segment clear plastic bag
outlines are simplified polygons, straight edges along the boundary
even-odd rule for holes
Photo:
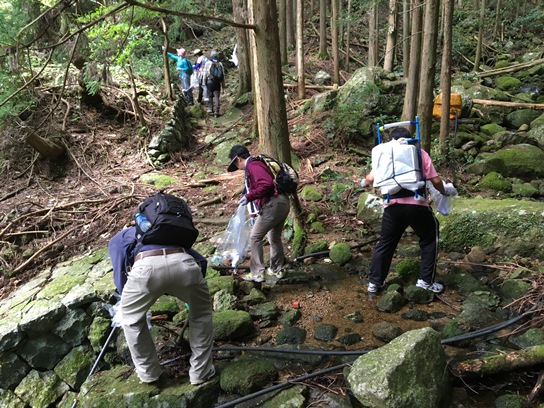
[[[228,224],[227,228],[217,246],[216,251],[212,258],[212,263],[219,265],[235,267],[244,261],[248,251],[250,242],[250,237],[252,225],[251,220],[246,210],[246,206],[240,205]]]
[[[195,70],[191,76],[190,79],[190,88],[193,89],[198,89],[199,85],[199,81],[198,74]]]
[[[455,190],[454,194],[447,196],[443,195],[436,189],[434,187],[430,181],[427,181],[427,187],[429,191],[431,198],[431,204],[436,210],[438,212],[443,215],[450,215],[452,205],[451,198],[457,196],[457,191]]]

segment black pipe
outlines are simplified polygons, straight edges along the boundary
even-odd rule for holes
[[[325,256],[329,255],[330,251],[331,250],[327,250],[325,251],[321,251],[309,254],[307,254],[297,257],[293,259],[293,262],[298,262],[304,259],[314,257],[318,257]],[[379,241],[379,237],[366,242],[352,246],[350,246],[350,250],[357,249],[375,242]]]
[[[220,347],[214,347],[212,351],[251,351],[274,352],[280,353],[299,354],[324,355],[362,355],[370,352],[367,350],[338,351],[312,350],[299,350],[285,349],[269,347],[250,347],[228,346],[222,346]]]

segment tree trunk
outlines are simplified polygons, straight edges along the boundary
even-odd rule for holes
[[[479,68],[482,54],[483,42],[483,33],[485,21],[485,7],[486,3],[485,0],[481,0],[480,16],[479,21],[479,26],[478,39],[477,43],[475,61],[473,70],[478,72]]]
[[[371,67],[376,66],[378,62],[378,6],[376,2],[377,1],[373,1],[371,7],[369,15],[369,29],[368,62],[368,66]]]
[[[279,33],[280,45],[281,61],[282,65],[288,65],[287,40],[286,15],[286,0],[278,0],[279,7],[279,11],[278,15],[279,21]]]
[[[332,46],[333,68],[333,84],[338,86],[340,81],[339,70],[339,56],[338,33],[338,4],[339,0],[332,0],[331,6],[332,10],[331,17],[331,38]]]
[[[441,87],[443,99],[440,126],[440,133],[439,140],[440,150],[443,155],[447,153],[447,138],[449,134],[450,124],[450,120],[449,116],[450,110],[451,80],[452,46],[452,29],[454,4],[454,0],[443,0],[443,46],[441,72]],[[459,111],[457,115],[461,115]]]
[[[403,51],[402,60],[404,77],[407,78],[409,74],[410,54],[410,33],[411,21],[410,4],[410,0],[403,0],[403,24],[402,22],[403,36],[402,40],[403,48],[402,46]]]
[[[351,26],[351,0],[347,0],[346,25],[346,30],[345,53],[345,67],[344,65],[345,71],[349,72],[350,68],[350,42],[351,38],[350,34]]]
[[[327,38],[326,27],[327,9],[327,5],[326,0],[320,0],[320,18],[319,23],[320,21],[319,38],[320,42],[319,43],[319,48],[318,59],[325,60],[329,58],[327,50]]]
[[[49,139],[44,138],[40,136],[31,128],[25,125],[22,129],[26,134],[25,142],[29,144],[32,147],[45,158],[49,159],[53,159],[62,156],[65,152],[65,147],[61,143],[57,143]]]
[[[297,33],[296,37],[297,63],[298,87],[298,98],[302,100],[306,97],[305,83],[304,62],[304,41],[303,34],[304,22],[303,18],[304,14],[304,0],[297,0]]]
[[[425,11],[423,45],[421,55],[422,57],[418,109],[418,114],[420,121],[420,128],[422,140],[422,148],[428,152],[430,151],[432,137],[431,133],[433,116],[432,115],[434,95],[433,92],[435,84],[437,31],[438,27],[439,5],[439,1],[427,1]]]
[[[167,33],[167,26],[165,21],[162,17],[160,18],[162,30],[164,37],[163,63],[163,72],[164,80],[166,88],[166,92],[168,99],[172,100],[176,99],[172,91],[170,73],[169,71],[168,58],[166,54],[169,46],[169,41]]]
[[[496,0],[495,13],[496,11],[495,22],[493,32],[493,34],[492,34],[494,38],[498,35],[500,26],[501,14],[501,0]]]
[[[449,367],[453,375],[467,379],[479,379],[484,376],[489,375],[493,375],[530,367],[535,367],[544,363],[544,345],[539,345],[508,353],[502,353],[497,355],[458,362],[450,363]]]
[[[251,44],[255,89],[255,109],[257,118],[259,145],[262,151],[275,157],[284,162],[291,163],[291,149],[289,140],[286,109],[279,51],[279,39],[276,6],[275,0],[248,0],[250,24],[254,24],[258,28],[251,32],[250,38]]]
[[[238,96],[239,96],[252,91],[252,76],[248,35],[248,30],[241,28],[236,28],[236,29],[238,64],[238,77],[239,81],[238,88]],[[248,10],[247,0],[232,0],[234,20],[238,23],[247,23],[248,19]]]
[[[292,51],[295,47],[295,24],[294,9],[296,0],[286,0],[286,29],[287,49]]]
[[[393,65],[395,57],[395,53],[397,34],[397,6],[396,0],[389,0],[389,9],[388,28],[386,44],[386,48],[384,60],[384,70],[391,72],[393,69]]]
[[[407,84],[403,109],[402,120],[413,120],[417,113],[417,103],[419,84],[419,80],[421,61],[421,48],[422,12],[422,4],[421,0],[413,0],[412,3],[411,33],[409,74],[407,80]]]

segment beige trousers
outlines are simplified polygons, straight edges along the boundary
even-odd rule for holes
[[[191,381],[198,381],[207,375],[212,366],[213,327],[212,322],[212,307],[207,284],[202,275],[200,267],[190,255],[183,253],[154,256],[144,258],[135,262],[128,276],[127,282],[123,289],[121,300],[123,327],[126,339],[137,374],[142,382],[152,382],[158,379],[163,371],[160,365],[155,347],[146,322],[146,313],[159,297],[167,293],[178,298],[189,305],[189,338],[191,350],[189,376]]]
[[[284,194],[279,195],[271,198],[271,200],[263,206],[261,213],[256,218],[255,224],[253,225],[250,237],[251,247],[250,270],[253,275],[264,276],[266,267],[264,263],[263,238],[267,236],[270,246],[270,266],[273,271],[279,271],[282,267],[285,261],[284,249],[282,242],[282,233],[285,221],[290,211],[290,204],[288,196]]]

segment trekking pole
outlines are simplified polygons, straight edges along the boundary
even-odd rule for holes
[[[100,361],[105,353],[107,347],[119,328],[120,327],[117,326],[113,327],[104,345],[100,351],[98,356],[95,362],[85,380],[86,381],[95,371]],[[78,400],[76,399],[73,404],[71,408],[75,408],[78,404]]]

